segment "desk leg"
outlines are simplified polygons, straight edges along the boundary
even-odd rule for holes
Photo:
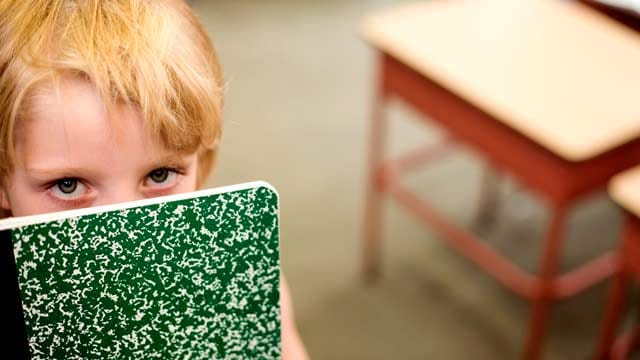
[[[620,272],[615,278],[610,293],[610,299],[607,305],[605,316],[603,321],[604,325],[600,336],[597,353],[597,359],[605,360],[610,358],[616,333],[619,326],[620,318],[622,314],[629,284],[629,278],[624,272]]]
[[[626,248],[629,242],[632,242],[634,237],[639,235],[637,232],[637,228],[631,221],[627,220],[625,226],[621,244],[619,249],[619,268],[614,278],[610,293],[609,301],[604,314],[602,329],[600,334],[596,356],[597,359],[608,359],[613,355],[611,352],[613,348],[614,339],[620,323],[620,318],[622,314],[630,283],[629,275],[624,268],[625,256],[627,252]]]
[[[541,356],[544,336],[548,326],[553,298],[553,284],[556,276],[559,258],[564,237],[564,231],[566,223],[567,208],[565,204],[552,208],[553,213],[551,220],[540,261],[540,265],[538,279],[538,290],[531,303],[531,315],[529,331],[525,346],[525,359],[539,359]]]
[[[375,97],[371,117],[371,125],[368,166],[368,175],[365,204],[364,220],[363,255],[363,266],[362,270],[365,280],[370,281],[376,280],[379,275],[383,232],[382,219],[383,208],[382,203],[382,193],[384,184],[382,182],[381,166],[384,154],[386,126],[385,105],[385,99],[381,85]]]

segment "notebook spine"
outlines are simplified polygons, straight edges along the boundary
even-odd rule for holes
[[[0,336],[0,346],[3,350],[4,356],[7,355],[11,359],[29,359],[28,340],[27,336],[17,275],[17,270],[14,256],[11,232],[10,230],[0,231],[0,286],[4,298],[9,300],[0,309],[0,317],[2,320],[0,324],[4,329],[2,333],[7,335]]]

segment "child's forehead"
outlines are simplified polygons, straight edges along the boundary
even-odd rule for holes
[[[138,141],[143,148],[152,145],[159,147],[165,147],[160,138],[145,127],[145,123],[141,113],[135,105],[127,104],[120,102],[114,102],[107,107],[96,87],[87,80],[75,78],[67,78],[55,83],[49,83],[36,90],[27,110],[24,115],[16,125],[15,137],[16,145],[33,143],[39,144],[39,148],[68,146],[75,145],[89,145],[93,143],[115,146],[123,146],[127,142]],[[167,148],[168,152],[177,152]],[[80,150],[83,146],[76,146]]]
[[[27,117],[21,120],[16,130],[15,144],[16,160],[26,168],[55,170],[57,168],[77,168],[105,170],[105,164],[108,169],[124,172],[128,169],[146,167],[152,163],[181,158],[185,154],[174,148],[168,147],[145,128],[140,111],[130,105],[115,105],[107,112],[98,92],[91,91],[90,84],[71,83],[61,87],[59,92],[52,91],[44,92],[40,95],[41,104],[34,104],[35,110]]]
[[[97,88],[90,81],[76,77],[69,77],[65,76],[43,82],[34,88],[25,107],[25,117],[40,115],[59,116],[70,110],[83,111],[106,112],[106,105]]]

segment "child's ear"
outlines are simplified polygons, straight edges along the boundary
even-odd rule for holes
[[[11,206],[8,195],[6,186],[2,183],[0,183],[0,208],[6,210],[10,211],[11,210]]]

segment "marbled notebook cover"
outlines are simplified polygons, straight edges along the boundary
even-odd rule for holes
[[[30,357],[36,359],[280,359],[279,254],[279,218],[277,193],[264,183],[252,183],[221,192],[192,193],[194,197],[85,215],[15,227],[10,232]]]

